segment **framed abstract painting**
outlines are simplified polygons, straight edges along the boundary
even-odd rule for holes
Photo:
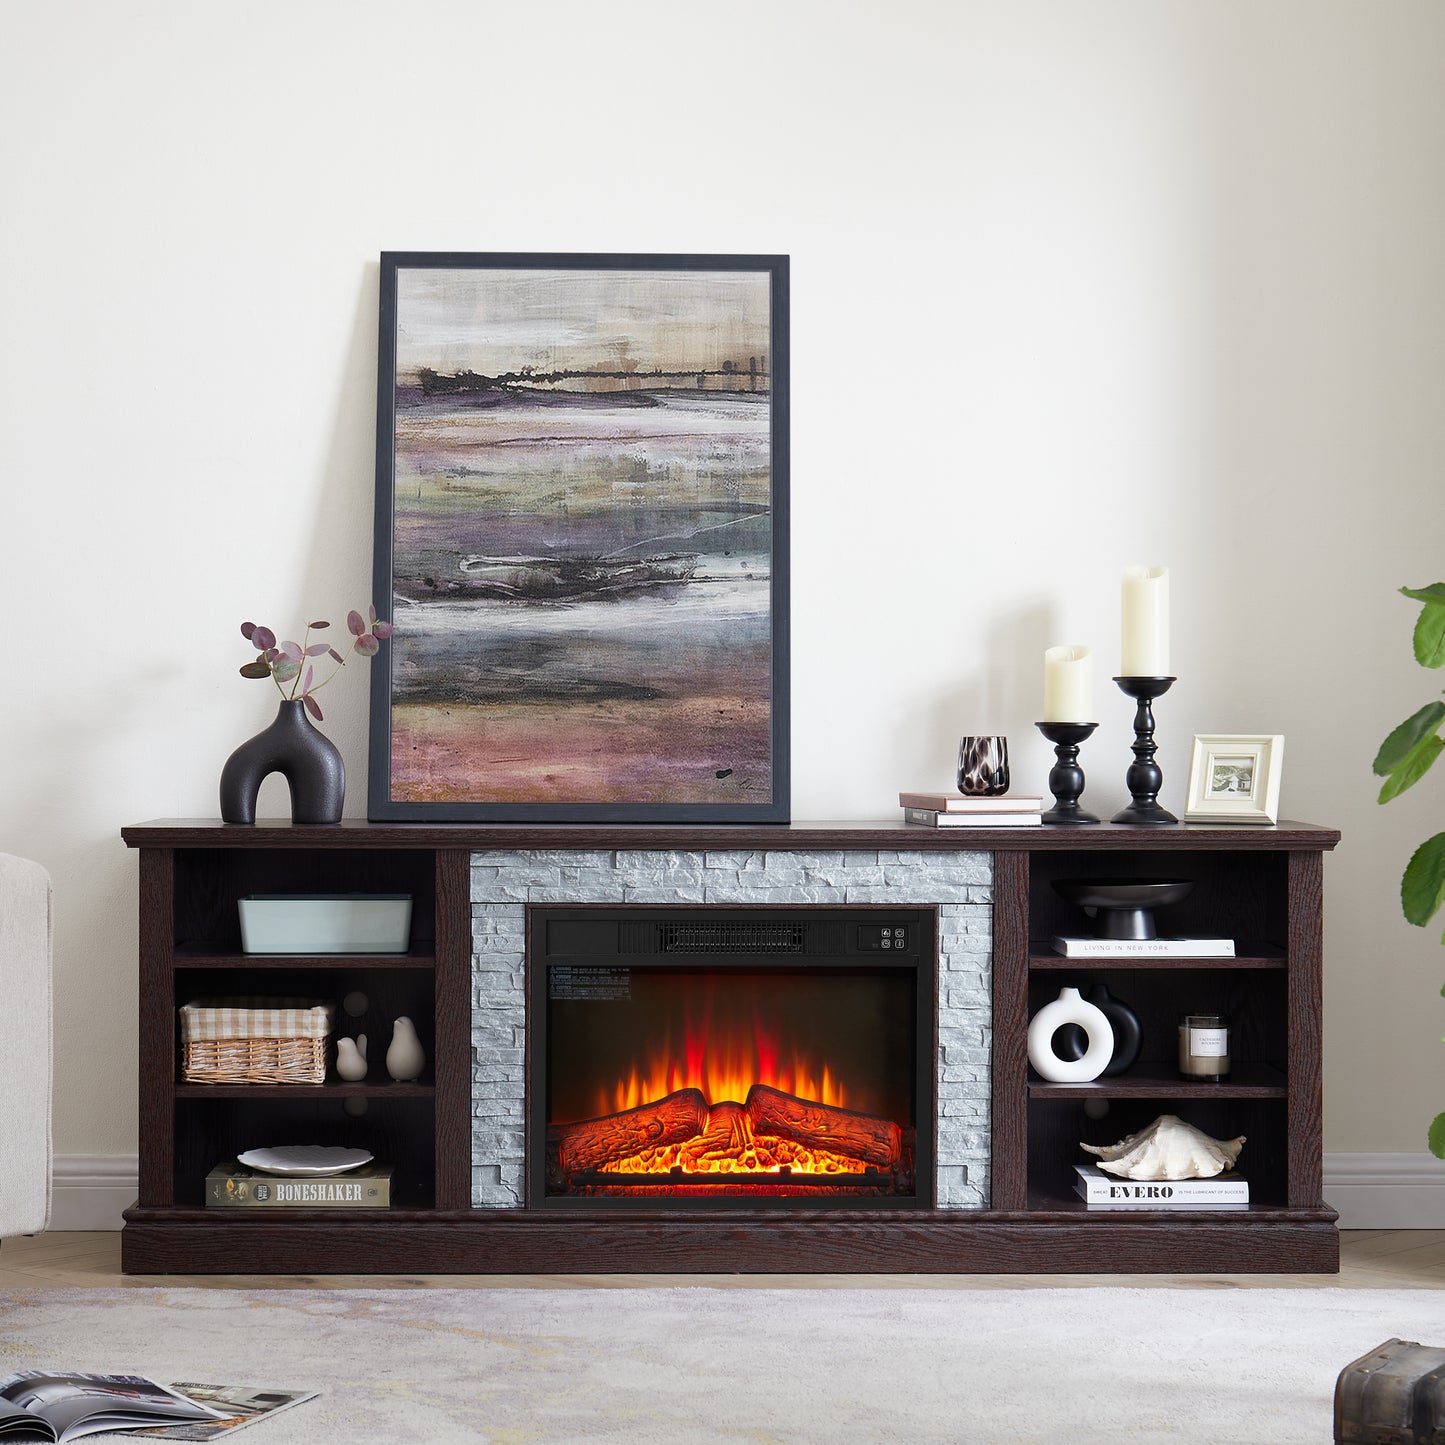
[[[788,260],[780,256],[384,253],[381,268],[374,595],[395,626],[373,667],[369,811],[372,820],[783,822],[789,817],[788,576]]]

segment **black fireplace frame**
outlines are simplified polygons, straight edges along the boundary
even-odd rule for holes
[[[525,1173],[528,1209],[688,1213],[721,1209],[731,1212],[929,1210],[936,1208],[938,1021],[938,908],[915,904],[772,905],[620,904],[580,906],[529,904],[526,911]],[[649,1196],[548,1195],[546,1177],[546,1136],[548,1124],[549,1033],[547,1018],[549,968],[578,965],[582,959],[572,956],[544,957],[549,922],[576,924],[731,924],[756,921],[775,926],[803,924],[810,938],[819,936],[819,925],[843,925],[844,950],[818,953],[664,953],[623,951],[620,937],[616,955],[589,949],[587,960],[631,968],[731,970],[754,973],[780,963],[790,970],[858,969],[872,972],[901,972],[912,976],[914,1052],[912,1090],[914,1125],[914,1186],[912,1195],[828,1195],[746,1196],[719,1191],[718,1196]],[[860,949],[855,925],[886,926],[891,922],[908,926],[907,946],[899,953]]]

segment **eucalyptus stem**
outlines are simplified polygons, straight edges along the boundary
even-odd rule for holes
[[[309,691],[313,694],[318,691],[337,676],[348,660],[355,652],[357,639],[353,637],[353,643],[346,657],[340,657],[331,673],[324,679],[313,686]]]
[[[311,633],[329,627],[329,621],[307,622],[300,645],[291,641],[279,642],[272,629],[247,621],[241,627],[242,636],[255,647],[255,657],[239,669],[242,676],[252,679],[270,677],[283,701],[300,700],[318,721],[323,717],[313,695],[333,680],[350,659],[359,653],[370,658],[377,653],[380,642],[391,637],[393,629],[390,622],[378,618],[372,606],[367,620],[357,611],[348,612],[346,621],[353,640],[344,656],[332,644],[310,643]],[[315,682],[317,667],[311,660],[312,652],[330,654],[335,664],[331,673]],[[288,677],[292,683],[289,692],[284,684]]]

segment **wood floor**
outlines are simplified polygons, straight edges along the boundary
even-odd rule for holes
[[[120,1235],[116,1232],[65,1232],[6,1241],[0,1251],[0,1289],[27,1288],[140,1286],[234,1288],[577,1288],[610,1289],[649,1286],[691,1285],[714,1288],[799,1288],[1022,1289],[1052,1287],[1320,1288],[1435,1289],[1445,1287],[1445,1230],[1356,1231],[1341,1232],[1341,1269],[1338,1275],[1007,1276],[821,1275],[764,1276],[760,1275],[406,1276],[144,1276],[120,1274]]]

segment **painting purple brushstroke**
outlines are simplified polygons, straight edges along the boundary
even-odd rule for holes
[[[771,798],[771,510],[770,279],[767,272],[402,268],[397,277],[390,797],[400,803],[767,804]]]

